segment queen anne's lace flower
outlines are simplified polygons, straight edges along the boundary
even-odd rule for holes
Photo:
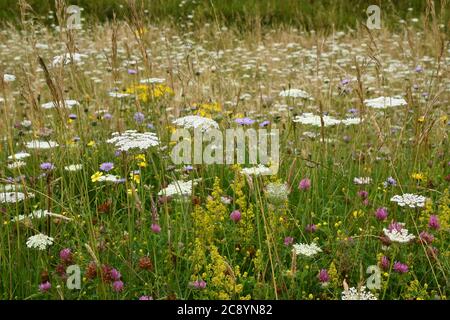
[[[197,180],[190,180],[188,181],[176,181],[170,184],[165,188],[159,191],[158,195],[163,196],[175,196],[179,195],[186,196],[190,196],[192,193],[192,186],[197,184]]]
[[[391,224],[389,228],[384,228],[383,230],[384,234],[388,237],[390,241],[394,242],[403,243],[407,243],[415,238],[415,236],[411,234],[409,234],[409,231],[405,228],[403,228],[405,224],[403,223],[393,223],[395,224]]]
[[[319,115],[315,115],[311,113],[303,113],[302,115],[298,116],[296,116],[293,120],[293,122],[300,123],[307,125],[318,126],[318,127],[322,126],[321,121],[321,117]],[[324,126],[332,126],[337,125],[341,123],[341,121],[330,116],[324,115],[322,118],[323,118]]]
[[[269,175],[273,172],[272,171],[270,168],[260,164],[259,166],[248,168],[243,168],[241,171],[241,173],[247,175],[247,176],[256,175],[256,176],[261,175]]]
[[[121,134],[117,132],[113,133],[111,139],[107,140],[107,144],[108,143],[114,144],[117,149],[121,151],[127,151],[131,149],[137,149],[144,150],[154,146],[159,146],[159,140],[155,133],[149,132],[140,133],[135,130],[127,130]]]
[[[125,182],[125,179],[115,175],[110,174],[106,174],[99,177],[97,181],[100,182],[109,182],[120,183]]]
[[[320,247],[315,243],[307,244],[299,243],[301,244],[294,244],[293,247],[293,253],[294,251],[296,255],[303,255],[309,257],[311,257],[322,251]]]
[[[366,185],[371,183],[372,181],[373,180],[369,177],[356,177],[353,179],[353,183],[357,185]]]
[[[365,286],[362,286],[359,290],[353,287],[349,288],[349,289],[342,292],[342,300],[379,300],[369,291],[367,291]]]
[[[59,101],[57,104],[54,102],[53,101],[42,104],[41,107],[45,109],[50,109],[54,108],[58,105],[62,107],[66,107],[66,108],[70,109],[75,106],[79,105],[79,102],[75,100],[72,100],[68,99],[70,100]]]
[[[41,233],[40,232],[39,234],[29,237],[26,243],[27,247],[30,248],[34,248],[40,250],[45,250],[48,246],[52,245],[54,240],[53,238],[48,236]]]
[[[27,195],[21,192],[1,192],[0,195],[0,203],[13,203],[20,202],[26,199],[27,197],[30,198],[34,197],[34,194],[32,193],[27,193]]]
[[[19,152],[13,155],[8,156],[8,160],[20,160],[26,158],[30,156],[30,154],[25,152]]]
[[[81,170],[83,166],[81,165],[83,164],[72,164],[67,166],[66,167],[65,165],[64,170],[72,172]]]
[[[49,149],[54,148],[59,146],[58,143],[57,143],[53,141],[44,141],[34,140],[26,143],[26,147],[29,149]]]
[[[406,193],[402,195],[396,195],[391,198],[392,203],[393,202],[397,202],[398,205],[403,207],[407,206],[411,208],[422,207],[424,207],[426,198],[424,196]]]
[[[209,118],[199,116],[195,115],[190,115],[188,116],[182,117],[177,119],[173,121],[173,124],[180,126],[186,129],[194,128],[195,129],[201,129],[202,131],[206,131],[212,128],[216,128],[215,129],[219,128],[219,126],[217,122]]]
[[[310,94],[302,90],[298,89],[287,89],[289,90],[284,90],[279,93],[279,96],[282,97],[287,97],[298,98],[309,99],[311,98]]]
[[[364,100],[364,103],[369,107],[377,109],[385,109],[390,107],[394,107],[407,105],[407,103],[403,98],[391,97],[386,97],[382,96],[377,98],[372,99],[368,99]]]

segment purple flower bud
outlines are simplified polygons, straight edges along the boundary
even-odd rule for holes
[[[293,237],[287,236],[289,237],[285,237],[284,241],[284,245],[287,246],[291,245],[293,243],[294,239]]]
[[[322,283],[327,283],[331,280],[330,279],[329,275],[326,269],[321,269],[318,275],[319,281]]]
[[[388,215],[388,213],[387,208],[381,207],[376,210],[375,215],[377,219],[382,221],[386,219]]]
[[[123,290],[124,284],[121,280],[118,280],[113,282],[113,290],[116,292],[121,292]]]
[[[437,216],[435,215],[430,215],[428,226],[432,229],[438,230],[440,227],[439,221]]]
[[[55,168],[53,164],[49,162],[44,162],[46,163],[42,163],[40,166],[41,169],[43,170],[47,170],[49,171],[54,169]]]
[[[431,244],[433,242],[434,238],[435,237],[431,234],[425,231],[422,231],[419,235],[420,240],[425,244]]]
[[[48,281],[44,282],[39,285],[39,290],[40,292],[44,293],[50,290],[51,288],[51,283]]]
[[[304,191],[310,189],[311,185],[311,183],[310,179],[306,178],[305,178],[301,180],[298,187],[299,189]]]
[[[119,281],[121,277],[121,273],[117,270],[118,269],[112,268],[110,272],[112,279],[116,281]]]
[[[59,254],[60,255],[60,259],[65,262],[70,262],[72,260],[72,256],[71,249],[69,248],[64,248],[66,249],[62,249]]]
[[[144,295],[140,297],[139,296],[139,300],[153,300],[153,297],[152,296],[148,296]]]
[[[109,120],[112,119],[112,115],[110,113],[106,113],[103,115],[103,119],[105,120]]]
[[[234,210],[230,215],[230,219],[236,223],[240,221],[241,219],[241,212],[237,210]]]
[[[408,271],[408,266],[405,264],[400,263],[402,262],[395,262],[393,268],[395,272],[402,273],[407,273]]]
[[[151,225],[151,229],[153,233],[160,233],[161,231],[161,227],[158,225],[160,224],[154,223]]]
[[[308,224],[305,229],[307,231],[305,232],[313,233],[317,230],[317,226],[314,224]]]
[[[77,119],[77,115],[75,114],[69,114],[68,118],[69,116],[69,120],[70,119],[74,120]]]
[[[380,259],[380,264],[379,262],[380,267],[384,270],[388,270],[390,265],[390,262],[388,257],[384,256]]]
[[[137,112],[136,114],[135,112],[133,119],[134,117],[134,120],[138,123],[142,123],[145,119],[145,115],[143,113],[139,112]]]

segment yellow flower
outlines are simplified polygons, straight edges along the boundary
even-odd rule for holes
[[[94,140],[90,140],[92,141],[88,142],[87,146],[90,147],[96,146],[94,145],[96,144]]]
[[[418,122],[421,123],[423,123],[425,121],[425,117],[423,116],[422,116],[418,118]]]
[[[96,182],[99,181],[100,177],[104,174],[103,173],[98,171],[91,176],[91,180],[92,182]]]
[[[413,173],[411,176],[412,179],[420,181],[424,181],[426,177],[425,176],[423,173],[419,172],[417,173]]]

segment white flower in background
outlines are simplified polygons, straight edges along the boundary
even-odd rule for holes
[[[25,152],[21,152],[14,154],[15,155],[8,156],[8,160],[19,160],[24,159],[30,156],[30,154]]]
[[[72,164],[67,166],[66,167],[65,165],[64,170],[72,172],[81,170],[83,167],[83,165],[81,164]]]
[[[27,247],[30,248],[34,248],[40,250],[44,250],[48,247],[46,246],[50,246],[53,244],[54,238],[48,236],[41,233],[38,234],[30,237],[29,237],[26,243]]]
[[[368,177],[356,177],[353,179],[353,183],[357,185],[367,185],[371,183],[372,182],[372,178]]]
[[[124,182],[125,180],[125,179],[115,175],[110,174],[106,174],[99,177],[97,181],[100,182],[112,182],[117,183]]]
[[[352,125],[356,125],[361,123],[361,119],[359,118],[351,117],[353,118],[349,118],[341,120],[341,123],[347,126]]]
[[[309,257],[311,257],[322,251],[320,247],[315,243],[307,244],[299,243],[301,244],[294,244],[293,247],[293,253],[294,251],[296,255],[303,255]]]
[[[367,291],[365,286],[362,286],[359,290],[353,287],[349,288],[349,289],[342,292],[342,300],[379,300],[369,291]]]
[[[21,126],[28,128],[31,127],[32,123],[32,121],[27,119],[25,119],[21,122]]]
[[[26,199],[26,198],[30,198],[34,197],[34,194],[32,193],[27,193],[27,195],[21,192],[1,192],[0,195],[0,203],[15,203],[20,202]]]
[[[79,102],[75,100],[67,99],[69,100],[59,101],[59,106],[68,108],[69,109],[70,109],[75,106],[79,106]],[[47,109],[51,109],[56,107],[58,105],[54,103],[56,102],[50,101],[52,102],[48,102],[41,105],[42,108]]]
[[[391,223],[389,227],[383,229],[384,234],[388,237],[390,241],[394,242],[403,243],[407,243],[415,238],[415,236],[411,234],[409,234],[409,231],[405,228],[404,227],[405,223]]]
[[[125,98],[130,96],[131,95],[127,93],[115,92],[113,91],[108,93],[109,96],[115,98]]]
[[[159,140],[155,133],[149,132],[140,133],[135,130],[128,130],[122,133],[116,132],[112,134],[113,137],[106,142],[112,144],[119,150],[122,151],[127,151],[131,149],[137,149],[144,150],[154,146],[159,146]]]
[[[288,199],[288,196],[290,192],[289,186],[285,183],[275,182],[276,183],[271,183],[267,184],[266,189],[266,194],[269,201],[273,203],[282,203]]]
[[[73,60],[74,64],[82,64],[82,58],[87,58],[88,56],[84,54],[75,53],[72,55],[69,53],[65,53],[67,54],[55,56],[53,59],[52,64],[53,66],[57,66],[62,64],[66,65],[71,63]]]
[[[4,185],[0,185],[0,193],[14,192],[20,190],[22,186],[20,185],[10,184],[6,184]]]
[[[379,109],[385,109],[391,107],[395,107],[407,105],[407,101],[402,98],[394,97],[386,97],[382,96],[377,98],[372,99],[368,99],[364,100],[365,105],[372,108]]]
[[[424,196],[413,194],[406,193],[402,195],[397,195],[393,196],[390,200],[397,203],[398,205],[402,207],[407,206],[411,208],[422,207],[424,207],[426,199]]]
[[[293,120],[293,122],[307,125],[311,125],[321,127],[321,117],[319,115],[315,115],[311,113],[303,113],[302,115],[298,116],[296,116]],[[332,126],[337,125],[341,123],[341,121],[330,116],[324,115],[322,118],[323,118],[324,126]]]
[[[247,175],[247,176],[256,175],[256,176],[261,175],[270,175],[272,174],[272,170],[270,168],[260,164],[261,165],[259,165],[255,167],[245,168],[241,169],[241,173]]]
[[[314,132],[308,131],[306,131],[302,133],[302,135],[311,139],[313,139],[319,136],[319,134]]]
[[[25,146],[29,149],[49,149],[54,148],[59,146],[58,143],[57,143],[53,141],[46,141],[32,140],[34,141],[27,142]]]
[[[15,75],[9,74],[4,74],[3,79],[6,82],[12,82],[16,80],[16,79]]]
[[[26,162],[19,160],[20,161],[16,161],[11,163],[7,165],[8,169],[16,169],[21,167],[26,166]]]
[[[183,117],[174,120],[172,123],[178,126],[180,126],[186,129],[194,128],[195,129],[200,129],[203,131],[207,131],[208,129],[215,128],[219,128],[219,126],[217,122],[209,118],[199,116],[195,115],[191,115]]]
[[[287,89],[289,90],[284,90],[279,93],[279,96],[282,97],[303,98],[304,99],[311,99],[311,98],[310,94],[302,90],[298,89]]]
[[[197,180],[190,180],[188,181],[177,181],[170,184],[165,188],[159,191],[158,195],[163,196],[175,196],[179,195],[186,196],[190,196],[192,193],[192,186],[197,184]]]
[[[144,79],[140,80],[140,83],[143,84],[160,84],[165,82],[165,79],[161,78],[146,78],[148,79]]]

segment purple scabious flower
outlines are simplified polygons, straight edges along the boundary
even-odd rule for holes
[[[350,108],[349,110],[348,108],[348,113],[353,114],[353,115],[358,113],[358,109],[354,108]]]
[[[183,170],[187,172],[192,171],[194,169],[193,166],[189,165],[185,165],[187,166],[184,166]]]
[[[128,71],[128,74],[133,75],[137,74],[137,70],[133,69],[128,69],[127,73]]]
[[[261,127],[265,127],[269,125],[270,123],[270,121],[266,120],[262,122],[258,125]]]
[[[392,177],[388,177],[386,181],[383,184],[385,188],[389,187],[390,186],[396,186],[397,184],[396,180]]]
[[[235,121],[237,124],[244,125],[251,125],[256,122],[254,121],[256,120],[254,120],[250,118],[247,117],[243,118],[239,118],[235,119]]]
[[[65,262],[70,262],[72,259],[72,253],[70,248],[64,248],[66,249],[62,249],[59,254],[61,260]]]
[[[288,236],[284,238],[284,245],[287,246],[291,245],[293,243],[294,239],[293,237],[289,236]]]
[[[318,275],[318,277],[319,281],[323,284],[327,283],[331,280],[330,279],[329,275],[326,269],[321,269]]]
[[[49,162],[45,162],[41,164],[40,167],[43,170],[49,171],[54,169],[55,168],[53,164]]]
[[[408,271],[408,267],[407,265],[397,261],[396,263],[395,261],[393,268],[395,272],[402,273],[407,273]]]
[[[390,265],[390,261],[388,257],[384,256],[382,257],[381,257],[379,265],[380,265],[381,269],[386,270],[388,270]]]
[[[378,220],[382,221],[386,219],[388,215],[388,211],[387,208],[383,207],[381,207],[376,210],[375,215]]]
[[[75,114],[69,114],[68,118],[69,116],[69,120],[70,119],[74,120],[77,119],[77,115]]]
[[[109,120],[112,119],[112,115],[110,113],[106,113],[103,115],[103,119],[105,120]]]
[[[141,123],[145,120],[145,116],[144,114],[140,112],[136,112],[133,117],[136,122],[140,124]]]
[[[44,282],[40,284],[39,285],[39,291],[43,293],[48,292],[51,288],[51,283],[49,281],[45,281],[47,282]]]
[[[119,281],[121,277],[121,273],[117,270],[118,269],[112,268],[110,272],[111,276],[112,279],[116,281]]]
[[[424,70],[423,69],[420,65],[418,66],[416,66],[415,71],[415,72],[420,73]]]
[[[100,170],[104,172],[108,172],[114,168],[114,164],[111,162],[105,162],[100,165]]]
[[[306,178],[305,178],[301,180],[298,187],[300,191],[301,190],[304,191],[310,189],[311,185],[311,183],[310,179]]]
[[[236,223],[240,221],[241,219],[241,212],[237,210],[233,210],[235,211],[232,211],[230,215],[230,219]]]
[[[438,218],[436,215],[430,215],[428,226],[432,229],[437,230],[441,227],[440,226]]]
[[[123,290],[124,284],[121,280],[118,280],[113,282],[113,290],[116,292],[121,292]]]

